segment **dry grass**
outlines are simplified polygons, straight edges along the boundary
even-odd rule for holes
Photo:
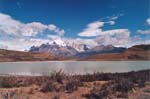
[[[144,70],[142,71],[135,72],[121,73],[98,73],[83,75],[67,75],[60,71],[52,73],[51,76],[36,76],[38,77],[32,76],[34,77],[28,76],[1,76],[0,79],[0,89],[9,89],[18,88],[17,90],[23,87],[25,88],[32,87],[26,92],[19,92],[22,93],[26,93],[27,96],[31,94],[34,94],[34,90],[37,93],[41,93],[49,95],[49,93],[54,93],[56,94],[51,94],[51,96],[54,96],[49,99],[53,98],[54,99],[58,99],[63,96],[69,97],[70,96],[75,97],[76,95],[81,98],[94,99],[106,99],[111,98],[113,99],[114,97],[119,98],[128,98],[128,94],[133,91],[137,88],[144,88],[150,81],[150,70]],[[2,95],[8,97],[12,95],[18,95],[18,92],[14,91],[10,91],[9,93],[5,94]],[[35,88],[36,87],[32,88],[33,85],[38,86]],[[58,96],[59,93],[62,96]]]

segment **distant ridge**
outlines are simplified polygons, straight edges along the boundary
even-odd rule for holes
[[[110,45],[106,46],[98,46],[94,48],[90,49],[87,49],[85,53],[82,52],[82,53],[77,52],[77,54],[72,56],[67,56],[71,53],[67,50],[71,49],[71,50],[73,49],[65,46],[67,49],[66,53],[68,53],[69,52],[69,54],[66,54],[66,58],[65,56],[53,55],[55,54],[48,52],[43,51],[45,50],[41,50],[44,52],[37,52],[39,51],[31,52],[27,52],[15,51],[0,49],[0,62],[8,62],[25,61],[44,61],[63,60],[69,60],[86,61],[100,61],[107,60],[105,61],[114,60],[120,61],[121,60],[150,60],[150,45],[146,44],[148,45],[136,45],[129,48],[128,49],[119,47],[114,47]],[[42,47],[47,48],[47,45],[41,45]],[[61,50],[63,49],[61,48],[60,48]],[[35,50],[36,46],[34,49]],[[64,52],[63,54],[65,55]],[[48,46],[49,48],[49,45]]]
[[[146,44],[148,45],[136,45],[127,49],[124,51],[120,53],[111,53],[99,54],[88,56],[90,57],[83,58],[80,60],[97,60],[95,61],[104,60],[150,60],[150,45]]]
[[[64,44],[66,43],[62,41],[59,41],[59,43],[55,41],[53,43],[49,44],[50,43],[44,44],[39,45],[41,46],[32,46],[29,51],[30,52],[42,52],[51,53],[58,56],[69,57],[86,57],[97,54],[110,53],[118,53],[122,52],[126,50],[126,48],[120,47],[115,47],[111,45],[102,45],[96,46],[93,48],[89,48],[87,45],[83,44],[82,45],[80,44],[75,46],[71,45]],[[81,51],[77,50],[79,49],[83,51]]]
[[[16,51],[8,50],[0,49],[0,62],[9,62],[24,61],[41,61],[56,60],[65,60],[65,58],[63,57],[59,57],[49,53],[35,53],[37,52],[34,53],[30,52],[26,52]]]

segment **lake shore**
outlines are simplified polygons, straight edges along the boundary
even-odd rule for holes
[[[144,70],[142,71],[122,73],[97,73],[82,75],[67,75],[61,71],[55,72],[53,73],[49,76],[14,76],[10,75],[4,76],[0,76],[0,99],[52,99],[149,99],[150,97],[149,92],[150,94],[150,70]]]

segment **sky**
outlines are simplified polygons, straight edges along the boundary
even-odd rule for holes
[[[51,41],[60,39],[65,41],[69,43],[71,42],[79,44],[86,44],[91,47],[102,45],[112,45],[120,47],[129,47],[133,45],[140,44],[150,44],[150,0],[0,0],[0,48],[4,49],[17,50],[28,50],[31,46],[35,45],[37,46],[43,43],[51,42]]]

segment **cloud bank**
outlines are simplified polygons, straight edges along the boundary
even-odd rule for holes
[[[43,43],[50,42],[51,40],[47,38],[46,39],[40,38],[35,37],[39,34],[41,34],[46,35],[44,34],[46,30],[51,33],[51,32],[56,36],[60,37],[64,35],[65,33],[66,32],[62,29],[53,24],[46,25],[39,22],[25,23],[19,22],[21,21],[16,20],[10,16],[6,14],[0,13],[0,46],[2,49],[7,48],[5,49],[16,50],[21,50],[21,51],[29,48],[33,45],[39,45]]]
[[[39,22],[26,23],[26,24],[21,22],[14,19],[10,16],[5,14],[0,13],[0,33],[11,35],[20,36],[27,36],[32,37],[30,36],[35,36],[40,33],[43,33],[46,29],[50,31],[54,32],[61,36],[64,35],[65,31],[64,30],[59,28],[55,25],[54,24],[46,25],[45,25]]]
[[[120,46],[124,47],[128,45],[128,43],[130,36],[130,31],[127,29],[117,29],[107,30],[103,30],[102,27],[104,27],[106,25],[114,25],[115,23],[115,21],[111,21],[113,20],[106,22],[99,21],[93,22],[88,24],[86,28],[85,29],[84,28],[82,32],[78,33],[78,36],[83,37],[96,37],[95,41],[99,44],[107,45],[111,44],[116,46]]]
[[[149,26],[150,24],[150,19],[149,17],[146,21]]]
[[[108,26],[110,27],[116,24],[116,20],[122,15],[110,17],[108,20],[109,21],[95,21],[88,24],[86,26],[81,32],[77,33],[77,34],[76,38],[68,38],[64,36],[65,32],[65,30],[60,28],[54,24],[50,24],[46,25],[40,22],[38,22],[24,23],[17,20],[6,14],[0,13],[0,47],[1,49],[18,50],[22,51],[27,50],[33,45],[38,46],[44,43],[50,43],[53,41],[59,41],[63,40],[66,44],[68,44],[72,46],[76,46],[79,44],[85,44],[89,46],[87,47],[94,47],[100,45],[112,45],[120,47],[128,47],[132,45],[150,43],[150,40],[144,40],[139,37],[133,37],[131,36],[131,32],[129,29],[125,28],[108,29],[106,30],[102,29],[106,26]],[[138,29],[137,32],[143,35],[145,35],[150,34],[150,30],[142,30]],[[146,20],[147,24],[149,24],[150,26],[150,20],[149,18]],[[38,35],[44,35],[44,37],[43,37]]]

